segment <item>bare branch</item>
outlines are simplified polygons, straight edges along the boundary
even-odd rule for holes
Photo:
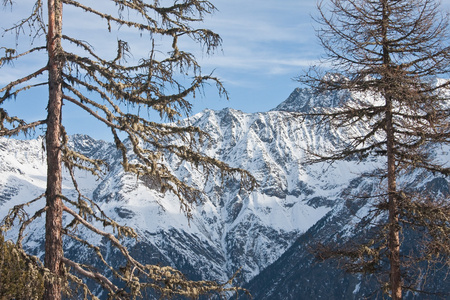
[[[36,128],[37,126],[46,124],[46,120],[41,120],[26,124],[24,121],[16,118],[9,118],[11,119],[5,118],[4,113],[3,115],[4,110],[0,109],[0,136],[12,136],[16,135],[20,133],[26,133],[28,130]],[[3,126],[3,120],[6,119],[9,123],[18,122],[20,125],[12,129],[8,129]]]
[[[37,51],[46,50],[46,47],[44,46],[40,47],[36,47],[28,50],[28,51],[18,54],[16,54],[16,50],[14,49],[9,49],[5,47],[0,47],[1,50],[2,48],[5,52],[5,56],[1,57],[0,60],[0,67],[15,60],[32,53]]]
[[[102,286],[106,287],[108,291],[114,292],[118,291],[118,287],[115,285],[107,278],[100,273],[96,272],[89,271],[82,268],[79,264],[72,261],[64,257],[62,260],[63,263],[68,266],[72,268],[78,273],[83,276],[90,278],[98,282],[101,282]]]
[[[6,92],[2,95],[4,96],[0,97],[0,104],[6,99],[7,99],[13,95],[13,94],[10,93],[11,89],[18,85],[37,77],[47,70],[47,66],[46,66],[24,77],[14,81],[8,84],[2,88],[0,89],[0,93]],[[32,88],[33,85],[28,86]]]

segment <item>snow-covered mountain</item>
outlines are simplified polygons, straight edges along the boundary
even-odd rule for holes
[[[225,281],[242,266],[242,280],[247,282],[253,279],[271,264],[277,265],[281,256],[286,252],[299,253],[292,249],[312,234],[327,235],[332,230],[350,233],[355,220],[364,211],[365,203],[356,204],[352,213],[347,212],[343,194],[358,190],[372,191],[376,184],[360,175],[384,162],[370,158],[363,162],[349,160],[328,164],[306,164],[306,150],[325,151],[344,141],[347,132],[319,126],[310,120],[297,117],[291,112],[304,112],[318,106],[334,106],[341,100],[351,96],[348,92],[334,93],[318,98],[307,89],[296,89],[287,100],[270,112],[249,114],[231,109],[218,111],[206,110],[184,121],[202,129],[210,135],[211,141],[201,146],[201,151],[233,166],[249,170],[260,184],[251,194],[242,190],[238,180],[228,180],[221,187],[221,181],[209,178],[186,163],[167,157],[167,163],[180,178],[205,190],[205,200],[194,207],[192,220],[188,222],[175,196],[155,190],[150,181],[122,172],[120,161],[120,155],[112,144],[82,135],[72,136],[71,141],[73,148],[91,157],[103,159],[109,164],[109,172],[100,181],[82,170],[76,173],[80,188],[87,196],[92,197],[109,216],[121,223],[135,228],[140,236],[139,243],[132,248],[136,256],[148,263],[170,264],[181,270],[193,279],[210,279]],[[37,197],[45,191],[45,157],[41,139],[19,140],[0,138],[0,219],[15,204]],[[43,223],[38,222],[29,229],[26,244],[38,255],[42,254]],[[75,191],[67,175],[64,182],[65,195],[75,195]],[[65,250],[73,255],[85,255],[68,243]],[[326,231],[315,231],[325,220],[330,220]],[[428,185],[434,178],[425,176],[419,184]],[[289,299],[275,297],[266,290],[267,299]],[[280,273],[267,273],[263,276],[276,278]],[[255,293],[256,299],[265,298],[261,293]],[[449,188],[445,178],[441,189]],[[37,203],[30,206],[31,211],[41,205]],[[355,291],[358,280],[352,283]],[[424,174],[411,174],[415,178]],[[260,284],[253,284],[263,291]]]

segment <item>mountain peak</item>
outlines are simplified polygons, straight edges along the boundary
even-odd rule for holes
[[[310,113],[314,108],[325,107],[336,107],[343,102],[351,98],[351,92],[343,90],[341,91],[334,91],[316,92],[310,88],[296,88],[290,95],[286,100],[270,111],[284,111],[291,112]]]

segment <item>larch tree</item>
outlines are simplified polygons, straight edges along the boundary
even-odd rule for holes
[[[2,230],[9,230],[18,220],[20,225],[15,249],[35,263],[30,263],[45,280],[44,299],[61,299],[63,291],[74,285],[80,287],[85,297],[95,298],[83,278],[95,281],[105,289],[111,298],[126,298],[140,296],[142,290],[149,288],[164,296],[180,295],[195,298],[199,296],[239,290],[229,282],[221,284],[211,281],[190,281],[174,268],[140,264],[120,241],[119,237],[136,237],[136,232],[132,229],[118,224],[103,213],[98,204],[81,193],[74,176],[74,170],[83,169],[99,176],[106,171],[105,163],[85,156],[69,148],[63,121],[63,103],[72,103],[110,129],[116,147],[122,154],[122,164],[125,171],[141,176],[149,176],[158,182],[161,189],[176,195],[185,214],[190,218],[192,205],[202,197],[202,192],[178,179],[164,163],[164,155],[175,155],[205,173],[220,176],[240,176],[244,189],[251,189],[255,183],[252,176],[244,170],[233,168],[220,161],[201,154],[195,150],[195,143],[202,143],[208,135],[193,126],[179,127],[172,122],[191,111],[191,104],[188,100],[206,83],[216,85],[220,93],[226,93],[220,81],[211,75],[202,75],[200,66],[193,55],[179,48],[181,41],[189,40],[201,45],[209,54],[222,44],[219,35],[207,29],[197,28],[206,15],[213,13],[216,8],[211,2],[202,0],[165,1],[151,0],[110,0],[95,8],[83,1],[67,0],[35,0],[30,15],[5,29],[3,35],[10,33],[16,35],[15,44],[7,46],[3,43],[1,48],[0,68],[40,52],[43,58],[40,67],[0,88],[0,105],[12,98],[19,102],[24,90],[48,85],[47,117],[42,120],[27,121],[19,116],[10,115],[4,108],[0,108],[0,136],[12,136],[25,133],[39,126],[45,128],[45,145],[47,169],[47,188],[44,194],[24,204],[15,206],[3,221]],[[79,18],[89,15],[104,23],[105,34],[110,33],[112,39],[117,31],[127,29],[126,37],[132,39],[134,35],[147,38],[147,56],[140,57],[139,53],[131,52],[129,41],[121,39],[117,41],[116,55],[108,58],[96,51],[89,42],[64,33],[63,7],[79,12]],[[22,244],[26,230],[30,223],[45,214],[45,256],[43,264],[23,251]],[[63,236],[90,248],[115,278],[108,278],[91,266],[83,265],[64,256],[63,247]],[[108,240],[124,257],[126,267],[116,270],[105,259],[99,248],[83,238],[76,229],[81,226]],[[71,199],[62,194],[62,168],[67,168],[78,193],[78,199]],[[155,122],[138,114],[141,109],[149,112],[154,111],[171,123]],[[30,216],[25,209],[27,205],[46,198],[45,206]],[[93,226],[91,219],[112,228],[117,235]],[[19,51],[18,47],[28,35],[32,42],[27,50]],[[14,11],[14,1],[4,0],[3,5]],[[135,158],[131,161],[126,153],[131,150]],[[130,141],[131,149],[126,149],[125,137]],[[68,216],[68,223],[63,223],[63,213]],[[184,144],[174,143],[175,138]]]
[[[325,58],[320,66],[311,67],[305,74],[299,77],[299,81],[313,87],[318,93],[326,91],[348,90],[367,97],[355,97],[336,108],[319,110],[313,115],[337,128],[343,129],[356,126],[367,130],[350,134],[349,142],[327,154],[315,157],[319,161],[333,161],[351,158],[363,159],[369,156],[384,157],[386,162],[384,167],[376,172],[381,175],[383,193],[370,196],[377,199],[368,217],[376,234],[344,246],[332,245],[315,247],[318,257],[339,259],[348,272],[368,274],[381,273],[386,265],[388,277],[382,279],[385,291],[394,299],[402,299],[405,290],[418,291],[418,285],[411,276],[413,267],[424,263],[450,269],[450,210],[449,195],[428,195],[399,183],[400,176],[420,169],[447,177],[450,173],[448,162],[436,160],[432,150],[448,146],[450,140],[449,111],[450,83],[447,79],[450,69],[450,53],[447,15],[442,13],[438,2],[431,0],[332,0],[318,3],[319,13],[317,35],[321,45],[325,50]],[[423,238],[414,242],[413,253],[406,253],[404,246],[411,231]]]

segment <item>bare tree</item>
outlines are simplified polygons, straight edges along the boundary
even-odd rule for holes
[[[318,67],[313,67],[298,79],[319,91],[344,90],[363,93],[367,98],[352,99],[336,109],[318,111],[316,115],[338,128],[357,126],[368,128],[361,133],[350,136],[350,142],[329,154],[321,156],[318,160],[339,160],[351,157],[363,159],[368,155],[386,157],[386,165],[382,173],[387,182],[384,194],[379,195],[373,211],[372,220],[379,220],[379,215],[384,215],[376,236],[349,248],[327,247],[321,251],[322,258],[336,257],[344,260],[347,270],[360,273],[377,273],[386,256],[389,267],[388,289],[393,299],[401,299],[404,287],[413,291],[416,287],[405,282],[407,269],[413,264],[423,261],[442,263],[447,269],[450,265],[449,195],[431,196],[414,193],[398,183],[399,176],[410,171],[421,169],[449,176],[450,169],[447,163],[434,160],[432,148],[441,145],[448,145],[450,139],[449,112],[449,81],[436,79],[440,77],[447,78],[450,70],[450,48],[448,44],[448,17],[441,13],[439,3],[433,0],[329,0],[329,7],[321,1],[318,6],[319,13],[317,34],[326,54],[324,62],[328,69],[324,71]],[[417,247],[414,259],[408,259],[402,248],[407,228],[423,233],[424,243]]]
[[[0,136],[11,136],[27,132],[41,125],[46,127],[45,148],[47,155],[47,189],[43,195],[25,204],[14,207],[3,222],[3,230],[9,229],[17,218],[21,224],[16,245],[21,250],[25,229],[33,221],[45,213],[45,268],[36,265],[45,278],[45,299],[60,299],[62,290],[67,289],[68,281],[83,288],[85,296],[95,297],[80,278],[84,277],[97,281],[113,297],[120,298],[140,296],[143,288],[152,288],[164,296],[181,295],[195,298],[202,294],[219,293],[238,289],[226,283],[188,281],[179,271],[168,267],[142,265],[132,257],[116,236],[93,226],[88,220],[97,220],[114,229],[119,236],[136,237],[134,229],[121,226],[104,214],[96,203],[81,193],[74,177],[74,169],[81,168],[99,176],[105,171],[104,162],[89,158],[69,148],[67,135],[63,125],[63,105],[70,102],[110,128],[117,149],[122,153],[123,170],[142,176],[149,176],[158,181],[161,189],[173,193],[179,198],[181,207],[189,218],[191,205],[201,198],[202,192],[180,181],[163,162],[162,156],[169,153],[191,163],[200,170],[209,174],[239,175],[245,188],[252,188],[255,180],[246,172],[196,152],[194,145],[208,136],[195,127],[182,127],[150,121],[137,113],[123,112],[123,106],[156,111],[163,118],[173,121],[191,111],[191,103],[186,99],[208,82],[215,84],[221,94],[226,94],[221,82],[211,75],[202,75],[200,66],[192,54],[179,49],[179,40],[189,39],[201,44],[209,54],[221,44],[220,36],[210,30],[193,27],[216,9],[211,2],[200,0],[167,1],[111,0],[115,7],[113,11],[101,11],[74,0],[36,0],[30,15],[4,30],[4,34],[11,32],[16,35],[16,41],[22,42],[24,33],[30,35],[34,45],[45,42],[19,53],[16,45],[1,48],[3,55],[0,59],[0,67],[36,53],[44,53],[42,66],[28,75],[11,82],[0,89],[0,104],[13,97],[19,97],[24,90],[43,85],[48,85],[47,119],[29,122],[0,108]],[[149,37],[148,57],[136,57],[126,40],[117,40],[117,56],[108,59],[96,52],[89,42],[63,34],[63,7],[78,10],[80,15],[88,14],[103,21],[109,32],[124,28]],[[63,250],[63,234],[93,250],[100,260],[127,289],[120,288],[108,278],[90,266],[82,265],[65,257]],[[127,262],[126,270],[115,270],[104,258],[100,250],[76,233],[79,225],[108,240],[124,257]],[[63,195],[61,186],[63,166],[69,169],[79,199],[70,199]],[[31,217],[24,212],[26,205],[44,198],[47,203]],[[130,140],[136,160],[129,161],[123,137]],[[169,42],[171,50],[158,49],[155,45],[156,37]],[[63,224],[63,212],[72,219],[68,224]],[[13,7],[13,1],[3,0],[3,6]],[[174,139],[185,141],[183,145],[172,143]]]

